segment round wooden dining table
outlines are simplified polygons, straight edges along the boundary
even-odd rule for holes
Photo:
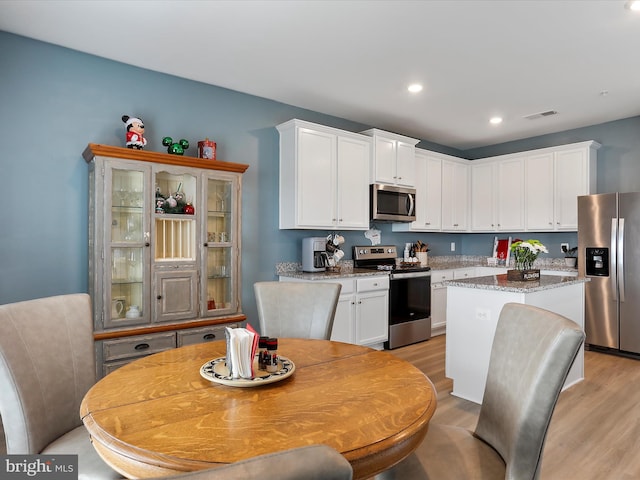
[[[419,369],[387,352],[335,341],[281,338],[277,352],[294,363],[295,371],[281,381],[245,388],[211,382],[200,374],[201,367],[211,360],[225,356],[227,342],[219,341],[187,346],[144,357],[120,368],[98,381],[83,398],[80,413],[95,448],[107,463],[128,478],[148,478],[216,467],[259,455],[312,444],[326,444],[341,453],[352,464],[355,479],[365,479],[384,471],[412,453],[423,439],[436,406],[436,393],[433,384]]]

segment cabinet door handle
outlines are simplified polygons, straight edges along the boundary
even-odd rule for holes
[[[133,348],[138,351],[149,349],[148,348],[151,346],[147,343],[142,343],[137,345]]]
[[[157,298],[159,300],[163,299],[162,298],[162,295],[157,295],[156,299]]]
[[[145,242],[145,247],[149,247],[150,245],[150,243],[149,242]]]

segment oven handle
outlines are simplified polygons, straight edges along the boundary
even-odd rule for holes
[[[421,271],[419,272],[401,272],[397,273],[395,272],[390,274],[390,280],[398,279],[411,278],[427,277],[431,277],[431,271]]]

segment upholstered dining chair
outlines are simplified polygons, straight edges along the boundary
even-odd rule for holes
[[[330,339],[337,305],[342,285],[336,283],[310,282],[258,282],[254,285],[261,335],[276,337]]]
[[[91,444],[89,435],[80,418],[79,411],[82,398],[96,380],[91,304],[90,297],[85,294],[71,294],[0,305],[0,413],[5,431],[7,454],[78,454],[78,478],[87,480],[118,479],[122,477],[103,462]]]
[[[337,451],[326,445],[312,445],[259,456],[221,467],[162,478],[157,480],[260,480],[267,478],[276,478],[280,480],[351,480],[353,476],[353,471],[349,462]]]
[[[562,316],[536,307],[523,304],[506,303],[500,314],[491,351],[488,375],[478,420],[474,433],[458,427],[431,424],[424,440],[415,452],[393,468],[377,476],[376,479],[385,480],[395,479],[430,480],[462,479],[469,480],[533,480],[539,478],[543,448],[549,424],[559,395],[570,368],[584,340],[584,333],[578,325]]]

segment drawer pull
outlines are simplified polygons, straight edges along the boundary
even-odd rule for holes
[[[145,350],[151,347],[150,346],[148,343],[142,343],[135,346],[134,349],[138,351]]]
[[[203,337],[204,340],[211,340],[216,338],[216,335],[212,333],[208,333],[210,334],[205,334]]]

